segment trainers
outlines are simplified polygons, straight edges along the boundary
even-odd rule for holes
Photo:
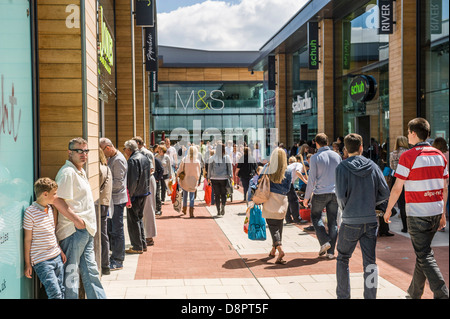
[[[336,258],[334,254],[328,254],[327,253],[326,258],[331,260]]]
[[[331,244],[328,242],[324,244],[323,244],[320,249],[319,253],[319,257],[320,256],[324,255],[329,248],[331,248]]]
[[[118,263],[114,261],[111,261],[110,264],[110,271],[114,271],[123,269],[123,265]]]
[[[110,268],[102,267],[102,275],[110,275]]]

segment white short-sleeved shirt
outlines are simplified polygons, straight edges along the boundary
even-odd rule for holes
[[[94,236],[97,230],[95,206],[90,185],[84,169],[78,170],[71,162],[67,160],[64,166],[59,171],[55,179],[58,185],[57,193],[58,197],[64,199],[68,205],[86,224],[86,228],[90,235]],[[73,234],[76,230],[72,221],[71,221],[60,213],[58,215],[58,221],[56,229],[56,234],[59,241],[63,240]]]
[[[295,162],[288,165],[287,170],[289,170],[291,172],[292,180],[292,184],[294,184],[298,177],[296,173],[297,172],[302,173],[303,167],[303,165],[302,164],[298,162]]]

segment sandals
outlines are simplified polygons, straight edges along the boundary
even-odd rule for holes
[[[279,264],[283,265],[287,263],[283,258],[285,255],[283,252],[282,255],[279,256],[275,262],[275,264]]]

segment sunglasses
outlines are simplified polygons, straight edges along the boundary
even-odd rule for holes
[[[68,150],[73,151],[79,154],[84,154],[82,153],[88,154],[90,150],[88,149],[82,150],[84,149],[70,149]]]

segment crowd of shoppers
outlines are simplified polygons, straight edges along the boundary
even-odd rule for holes
[[[167,139],[156,145],[147,148],[139,136],[124,142],[123,153],[118,150],[108,138],[101,138],[99,142],[99,200],[94,202],[89,181],[83,167],[87,162],[89,151],[87,141],[81,138],[73,138],[68,144],[68,159],[58,172],[54,181],[48,178],[40,178],[35,184],[36,201],[27,209],[24,218],[24,232],[25,276],[30,277],[33,268],[44,285],[49,298],[78,298],[80,275],[87,298],[106,298],[94,254],[94,237],[97,231],[96,215],[100,215],[101,267],[103,276],[122,268],[126,254],[141,254],[154,244],[157,233],[155,216],[162,214],[161,208],[174,183],[178,183],[183,195],[183,214],[193,218],[196,193],[203,175],[213,190],[213,203],[216,207],[218,216],[224,216],[227,198],[234,189],[243,188],[244,201],[252,206],[252,195],[262,179],[267,177],[270,182],[270,196],[262,205],[262,216],[266,220],[272,240],[271,259],[277,257],[275,264],[286,264],[282,236],[284,223],[304,223],[299,214],[300,207],[311,207],[312,230],[316,233],[320,248],[317,255],[332,259],[337,258],[336,268],[337,284],[336,293],[338,298],[350,298],[349,261],[357,244],[361,247],[365,277],[364,298],[376,298],[377,286],[371,279],[378,276],[375,253],[377,238],[383,230],[385,236],[397,206],[403,223],[402,232],[409,232],[417,259],[412,281],[407,293],[413,298],[421,298],[426,279],[436,298],[449,298],[448,290],[431,249],[431,242],[436,232],[445,228],[448,215],[448,147],[445,139],[437,137],[430,145],[430,125],[425,119],[417,118],[408,123],[408,137],[398,137],[388,159],[386,143],[380,146],[373,138],[366,150],[361,135],[352,133],[331,143],[325,134],[319,133],[312,142],[301,142],[288,150],[281,143],[273,150],[268,161],[264,160],[258,142],[251,145],[226,143],[175,146]],[[125,249],[123,214],[125,207],[131,248]]]

